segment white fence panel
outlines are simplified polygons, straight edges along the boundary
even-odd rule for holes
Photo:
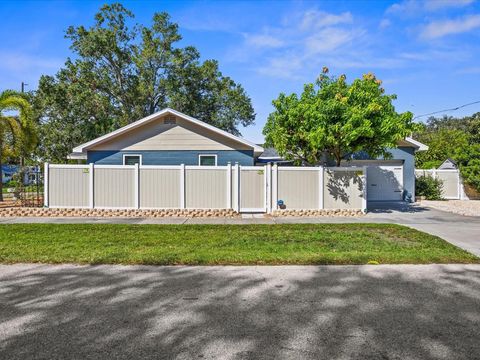
[[[140,169],[139,190],[140,198],[139,202],[140,208],[150,209],[151,208],[181,208],[181,194],[180,183],[181,169],[180,167],[172,168],[159,168],[155,167],[141,166]]]
[[[94,208],[135,208],[135,166],[110,167],[104,166],[94,166]]]
[[[320,181],[319,168],[306,168],[299,170],[299,168],[294,168],[278,167],[278,179],[277,188],[278,200],[282,200],[287,209],[319,209],[323,206],[319,202]]]
[[[423,176],[427,176],[435,178],[442,180],[443,184],[443,189],[442,194],[445,199],[462,199],[462,189],[463,187],[460,175],[459,170],[451,169],[415,169],[415,176],[418,177]]]
[[[266,211],[267,204],[266,203],[266,191],[267,187],[266,180],[266,167],[240,167],[240,212],[262,212]]]
[[[48,206],[55,207],[66,207],[87,208],[89,205],[89,170],[88,166],[83,166],[71,165],[73,166],[58,167],[50,166],[48,172],[48,182],[45,187],[49,194],[48,201]]]
[[[224,209],[228,207],[228,191],[230,191],[230,184],[227,184],[228,179],[226,167],[219,168],[219,167],[206,168],[198,167],[187,167],[185,175],[185,190],[186,208],[193,209]]]
[[[324,209],[360,209],[365,210],[366,206],[366,182],[365,169],[359,168],[346,168],[342,169],[332,168],[326,168],[324,172],[324,185],[323,189],[324,205]]]
[[[151,166],[81,165],[51,165],[45,164],[45,205],[52,207],[129,208],[156,209],[170,208],[207,209],[232,209],[242,212],[268,212],[279,208],[278,201],[282,200],[282,208],[299,210],[320,209],[366,209],[365,168],[354,167],[342,168],[302,167],[278,167],[269,165],[262,167],[232,165],[211,167],[191,166]]]

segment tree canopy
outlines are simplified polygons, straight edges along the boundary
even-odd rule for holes
[[[462,118],[457,118],[450,116],[446,116],[439,118],[432,117],[419,129],[415,135],[416,139],[429,145],[429,150],[424,152],[420,152],[416,154],[416,168],[436,168],[448,158],[454,159],[459,167],[464,181],[475,188],[480,192],[480,113],[476,113],[471,116],[467,116]]]
[[[351,84],[347,83],[345,76],[336,77],[328,75],[328,69],[324,68],[316,83],[305,84],[302,95],[293,94],[289,95],[281,94],[273,103],[275,110],[269,116],[263,132],[266,138],[266,145],[275,147],[280,155],[290,160],[307,164],[319,164],[324,153],[333,158],[339,167],[341,160],[352,158],[355,153],[363,152],[373,157],[381,156],[389,157],[388,149],[396,146],[397,141],[411,134],[416,127],[409,112],[398,114],[392,103],[396,95],[386,95],[380,81],[372,74],[366,74],[360,79],[355,79]]]
[[[70,40],[74,57],[67,59],[64,67],[54,76],[42,76],[34,102],[37,113],[41,118],[43,142],[41,152],[50,160],[64,160],[69,151],[74,146],[146,116],[166,107],[171,107],[236,135],[240,135],[239,126],[253,124],[255,116],[251,102],[242,86],[220,72],[218,62],[214,60],[200,61],[200,53],[193,46],[177,47],[178,42],[182,39],[177,24],[171,21],[167,13],[154,13],[151,25],[131,24],[135,15],[118,3],[104,5],[96,15],[94,25],[88,28],[81,26],[68,28],[66,38]]]
[[[10,90],[6,90],[0,93],[0,201],[3,201],[2,188],[3,184],[2,179],[3,174],[1,170],[3,161],[10,159],[15,158],[29,154],[33,149],[37,143],[37,139],[35,125],[32,119],[32,114],[31,107],[25,94],[20,93]]]

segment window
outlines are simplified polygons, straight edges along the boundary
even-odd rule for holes
[[[214,155],[199,155],[199,165],[202,166],[217,166],[217,155],[213,154]]]
[[[137,164],[141,165],[142,163],[142,157],[141,155],[133,154],[125,155],[124,153],[123,158],[123,165],[133,165]]]
[[[176,120],[174,116],[167,116],[164,120],[164,124],[176,124]]]

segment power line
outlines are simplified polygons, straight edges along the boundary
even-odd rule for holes
[[[418,118],[436,114],[441,113],[452,111],[455,111],[465,107],[480,103],[480,99],[479,101],[477,101],[462,105],[454,108],[437,111],[425,114],[415,116],[413,119],[414,120]]]

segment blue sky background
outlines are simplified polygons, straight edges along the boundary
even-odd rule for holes
[[[411,111],[417,115],[453,107],[480,100],[480,2],[471,0],[406,1],[251,1],[245,2],[223,1],[123,1],[124,5],[135,13],[137,22],[149,23],[154,12],[166,10],[179,25],[183,39],[180,46],[193,45],[199,49],[203,59],[213,58],[219,60],[222,72],[242,84],[251,98],[257,115],[256,125],[242,130],[244,137],[255,142],[263,142],[261,132],[267,116],[272,110],[271,101],[281,93],[301,92],[304,83],[314,81],[324,66],[328,66],[333,74],[345,74],[351,80],[367,72],[374,72],[384,83],[387,93],[398,94],[397,111]],[[70,54],[68,41],[63,36],[68,25],[90,25],[97,10],[105,1],[0,1],[0,35],[0,90],[9,88],[20,89],[21,80],[29,83],[28,89],[35,89],[41,74],[55,74]],[[454,115],[468,115],[480,110],[480,103],[449,114]]]

